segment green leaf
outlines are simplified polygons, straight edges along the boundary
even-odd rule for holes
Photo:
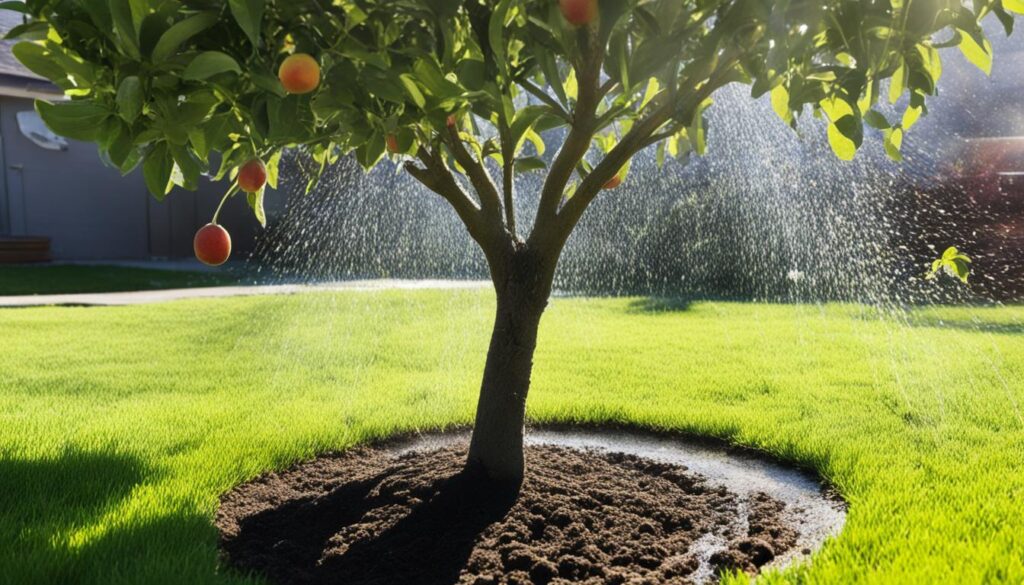
[[[159,63],[165,61],[175,53],[183,44],[194,36],[217,23],[218,19],[217,14],[213,12],[202,12],[178,22],[172,26],[160,37],[151,54],[152,61]]]
[[[700,106],[695,114],[692,124],[686,131],[691,143],[693,151],[699,156],[703,156],[706,152],[706,130],[704,124],[703,112],[713,103],[710,99],[706,99]]]
[[[148,189],[153,196],[162,201],[169,191],[171,175],[174,167],[174,161],[165,142],[160,142],[151,149],[147,154],[143,163],[143,171],[144,179]]]
[[[46,22],[40,21],[30,21],[10,29],[3,37],[4,40],[22,39],[31,40],[43,40],[47,38],[51,27]]]
[[[527,157],[523,158],[517,159],[514,164],[516,172],[524,173],[531,172],[547,168],[546,163],[541,159],[537,157]]]
[[[875,110],[869,110],[864,115],[864,120],[869,126],[881,130],[889,129],[891,125],[884,115]]]
[[[578,96],[578,84],[575,72],[575,69],[571,69],[563,84],[564,93],[568,99],[575,101]]]
[[[181,77],[187,80],[204,80],[219,74],[224,73],[231,72],[239,74],[242,72],[240,66],[234,58],[227,54],[219,51],[208,51],[200,54],[188,64]]]
[[[73,139],[87,141],[97,141],[111,112],[105,107],[90,100],[81,100],[53,104],[42,101],[36,101],[36,110],[48,127],[55,133]]]
[[[706,135],[701,118],[698,115],[696,123],[697,125],[688,130],[694,138],[693,147],[698,156],[703,156],[706,152]]]
[[[828,128],[828,137],[830,145],[835,155],[841,160],[849,161],[853,159],[862,141],[863,135],[863,129],[860,120],[854,113],[853,106],[842,98],[830,98],[821,101],[819,105],[830,121]]]
[[[541,135],[532,128],[527,130],[524,138],[532,144],[538,156],[542,156],[546,150],[546,145]]]
[[[118,89],[116,100],[118,112],[122,119],[130,124],[134,122],[142,112],[144,99],[141,81],[137,76],[131,76],[123,79]]]
[[[489,40],[494,56],[494,60],[506,78],[508,73],[508,65],[506,53],[506,46],[504,36],[504,31],[506,24],[506,20],[513,4],[513,0],[501,0],[498,4],[491,16],[489,24],[488,35]]]
[[[1024,0],[1002,0],[1003,7],[1007,10],[1015,13],[1024,15]]]
[[[375,97],[398,104],[405,102],[406,92],[403,85],[399,79],[391,74],[375,68],[365,68],[360,76],[359,81],[367,91],[369,91]]]
[[[172,174],[172,182],[188,190],[193,191],[198,188],[199,177],[202,171],[202,166],[196,155],[186,146],[170,145],[168,146],[175,164],[175,168]]]
[[[815,81],[819,81],[830,82],[835,81],[837,77],[834,71],[827,70],[825,71],[820,71],[807,75],[806,79]]]
[[[132,137],[125,124],[118,124],[119,130],[113,140],[111,140],[107,148],[107,155],[113,165],[118,168],[121,169],[138,150],[132,142]]]
[[[285,97],[287,94],[278,77],[264,70],[252,70],[250,74],[253,84],[260,89],[270,93],[278,97]]]
[[[828,131],[828,139],[835,156],[841,160],[848,161],[852,160],[855,156],[857,148],[853,141],[843,134],[835,124],[829,124]]]
[[[267,171],[267,183],[272,189],[277,189],[278,185],[280,161],[281,160],[283,151],[278,150],[268,158],[265,164]]]
[[[309,130],[313,122],[313,116],[309,106],[309,100],[301,96],[292,95],[282,99],[270,98],[267,109],[269,120],[269,129],[268,138],[276,142],[295,142],[300,140]]]
[[[934,279],[940,271],[945,273],[960,280],[965,284],[968,282],[972,260],[967,256],[963,254],[955,247],[951,247],[944,251],[942,256],[934,261],[928,274],[926,274],[926,278],[930,279]]]
[[[463,89],[448,79],[434,60],[429,58],[422,58],[413,67],[413,73],[416,82],[430,94],[440,99],[444,99],[458,97],[463,93]],[[483,61],[469,60],[464,60],[457,67],[457,75],[459,80],[467,89],[475,90],[483,87],[485,80],[485,67]]]
[[[933,84],[937,84],[940,80],[942,76],[943,70],[941,59],[938,50],[931,46],[922,44],[918,44],[917,49],[922,58],[922,64],[925,72],[931,77]]]
[[[900,58],[900,64],[894,73],[890,81],[889,92],[889,101],[894,104],[898,101],[905,88],[907,79],[907,71],[905,66],[905,62],[901,56]]]
[[[486,76],[486,67],[483,61],[472,59],[467,59],[460,62],[456,67],[458,81],[465,87],[472,91],[478,91],[483,88]],[[444,76],[432,61],[423,59],[415,65],[414,72],[432,94],[441,95],[437,92],[443,92],[443,86]]]
[[[34,42],[24,41],[16,44],[11,50],[14,56],[29,70],[64,87],[68,81],[67,72],[51,57],[43,46]]]
[[[632,88],[629,69],[628,54],[628,35],[623,34],[621,35],[614,35],[612,44],[610,42],[611,52],[615,57],[614,59],[609,59],[609,63],[614,63],[617,68],[618,78],[624,91],[628,91]]]
[[[851,114],[849,114],[839,119],[835,124],[836,128],[845,136],[851,140],[858,149],[863,141],[863,128],[861,119]]]
[[[657,78],[653,77],[649,79],[645,94],[640,105],[640,109],[643,110],[660,91],[660,84]]]
[[[255,193],[247,193],[247,201],[257,220],[264,229],[267,223],[264,205],[265,193],[265,188]]]
[[[875,91],[876,84],[874,80],[869,80],[864,89],[864,93],[857,102],[858,110],[862,112],[866,112],[870,110],[871,107],[877,103],[877,99],[878,97]]]
[[[54,80],[54,83],[63,89],[74,93],[84,90],[89,90],[93,88],[100,74],[101,69],[92,63],[83,62],[79,57],[67,53],[63,45],[50,40],[45,45],[46,57],[54,62],[62,69],[63,73],[61,78]]]
[[[961,259],[954,259],[950,264],[953,273],[965,284],[968,282],[970,271],[969,265]]]
[[[919,107],[908,107],[904,112],[902,119],[902,126],[904,130],[908,130],[917,122],[921,115],[923,108]]]
[[[421,109],[425,108],[426,102],[425,98],[423,95],[412,76],[408,74],[403,74],[398,77],[414,104]]]
[[[7,10],[19,12],[27,14],[29,13],[29,9],[24,1],[18,0],[13,0],[9,1],[0,2],[0,10]]]
[[[540,118],[546,114],[550,109],[546,106],[528,106],[515,113],[515,117],[510,126],[511,137],[517,154],[526,138],[527,133]]]
[[[977,40],[970,34],[963,32],[959,46],[960,50],[968,60],[987,75],[991,75],[992,63],[992,46],[988,40],[982,37],[984,45],[979,45]]]
[[[130,7],[131,18],[135,30],[140,31],[142,23],[146,16],[150,14],[151,11],[150,0],[128,0]]]
[[[265,7],[265,0],[229,0],[229,6],[232,14],[238,24],[242,29],[254,47],[259,45],[263,14]]]
[[[892,128],[883,132],[884,142],[884,147],[887,154],[890,158],[898,162],[904,160],[900,151],[902,146],[903,132],[902,128]]]
[[[568,106],[568,99],[560,77],[555,56],[553,52],[549,51],[542,51],[539,55],[543,72],[547,85],[554,91],[560,102],[564,106]]]
[[[188,142],[192,147],[198,158],[204,160],[208,159],[210,152],[211,145],[207,137],[205,129],[201,127],[197,127],[188,132]]]
[[[790,99],[789,91],[782,83],[771,90],[771,102],[774,112],[787,124],[793,123],[793,116],[789,105]]]
[[[141,58],[141,52],[137,25],[131,0],[109,0],[109,8],[115,31],[120,42],[122,50],[133,59]]]
[[[233,143],[233,145],[224,152],[221,159],[221,164],[217,173],[214,177],[214,180],[219,181],[228,176],[240,166],[252,158],[251,150],[244,148],[242,144],[238,143]]]

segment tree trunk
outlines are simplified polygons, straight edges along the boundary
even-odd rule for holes
[[[494,327],[487,357],[467,464],[469,469],[482,469],[491,479],[505,483],[521,484],[524,472],[523,441],[526,404],[540,320],[550,295],[553,272],[553,265],[521,243],[500,258],[491,260],[491,269],[497,295],[497,307]]]

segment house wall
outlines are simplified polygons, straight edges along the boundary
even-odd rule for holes
[[[0,97],[0,162],[3,166],[3,184],[0,190],[0,234],[46,236],[52,239],[52,254],[55,260],[141,259],[187,257],[192,255],[192,238],[196,229],[210,220],[227,184],[214,184],[204,179],[198,191],[193,193],[177,189],[162,203],[148,195],[140,169],[124,177],[101,161],[96,145],[71,140],[67,151],[52,151],[41,148],[21,134],[16,119],[16,112],[33,109],[32,99]],[[232,234],[236,258],[244,257],[251,249],[260,231],[243,197],[237,196],[225,206],[220,221]],[[278,197],[270,193],[268,199],[272,206]]]

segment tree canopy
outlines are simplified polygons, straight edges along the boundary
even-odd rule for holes
[[[32,0],[0,4],[30,17],[9,36],[25,39],[13,52],[27,67],[63,88],[71,100],[37,105],[41,116],[56,133],[97,143],[106,160],[126,173],[141,164],[149,190],[160,199],[175,186],[194,189],[204,171],[225,179],[251,158],[266,160],[271,186],[276,184],[277,164],[283,148],[305,147],[322,169],[349,152],[367,169],[389,156],[401,158],[412,175],[450,201],[479,242],[497,225],[516,236],[513,177],[516,173],[546,172],[534,229],[558,247],[600,190],[626,173],[633,154],[656,144],[658,160],[704,153],[707,131],[705,114],[715,91],[730,83],[749,84],[753,98],[768,94],[779,118],[794,127],[807,115],[826,118],[830,144],[839,158],[851,159],[863,140],[865,124],[883,131],[886,151],[897,159],[904,135],[924,112],[942,74],[940,48],[955,47],[987,73],[993,54],[980,22],[991,13],[1012,33],[1013,13],[1024,13],[1024,0],[671,0],[599,0],[596,20],[577,27],[567,21],[557,0]],[[292,53],[309,53],[322,67],[322,81],[316,91],[298,96],[284,92],[276,68]],[[544,131],[563,127],[558,155],[545,158]],[[876,106],[886,101],[899,105],[901,115],[889,120]],[[262,222],[261,192],[249,198]],[[208,169],[216,153],[221,155],[219,170]],[[472,185],[476,199],[463,190],[463,182]]]

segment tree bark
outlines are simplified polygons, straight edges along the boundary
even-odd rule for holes
[[[523,443],[526,405],[540,320],[550,296],[554,269],[553,263],[523,244],[515,244],[513,249],[490,261],[497,299],[495,322],[486,362],[466,468],[484,471],[490,479],[504,483],[520,484],[524,474]]]

